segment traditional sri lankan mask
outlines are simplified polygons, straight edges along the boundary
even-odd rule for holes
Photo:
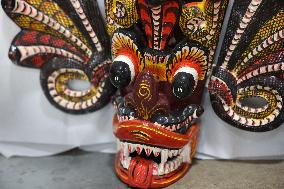
[[[233,126],[245,130],[258,132],[267,131],[274,129],[281,125],[284,121],[284,111],[283,107],[284,89],[284,44],[284,0],[251,0],[249,1],[235,1],[231,14],[224,41],[218,63],[213,72],[209,86],[209,90],[213,107],[216,113],[219,117]]]
[[[27,67],[38,68],[42,69],[40,78],[42,87],[49,101],[58,108],[69,113],[84,113],[96,110],[108,103],[114,91],[114,87],[110,83],[108,77],[109,69],[111,62],[109,37],[108,36],[96,1],[92,0],[2,0],[1,3],[3,8],[7,14],[22,30],[15,38],[11,46],[9,54],[10,59],[16,64]],[[69,86],[69,81],[73,80],[84,80],[90,83],[90,88],[83,90],[75,90]]]
[[[111,46],[113,62],[110,71],[110,80],[119,90],[114,99],[114,104],[117,112],[114,118],[114,133],[117,138],[118,151],[115,163],[115,169],[118,176],[122,181],[133,187],[146,188],[165,187],[177,181],[188,171],[192,158],[195,154],[199,128],[195,121],[203,112],[200,103],[207,74],[210,69],[226,6],[228,1],[214,1],[210,0],[199,2],[186,3],[176,0],[106,0],[107,29],[112,38]]]

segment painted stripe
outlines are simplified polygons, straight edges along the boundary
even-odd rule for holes
[[[79,1],[80,0],[70,0],[70,1],[76,12],[82,21],[83,24],[85,28],[89,34],[92,40],[95,45],[97,50],[100,52],[103,50],[100,42],[89,21],[83,10]]]
[[[223,68],[227,68],[227,66],[229,62],[234,51],[241,39],[242,35],[252,19],[256,11],[259,7],[262,1],[263,0],[252,0],[247,9],[246,12],[241,21],[238,29],[237,29],[232,41],[228,49],[228,51],[224,61],[222,65]]]
[[[80,57],[70,52],[63,49],[56,48],[49,46],[37,45],[39,46],[17,46],[17,48],[19,51],[21,55],[21,57],[20,61],[22,61],[32,56],[40,54],[54,54],[62,56],[76,60],[80,62],[84,62]]]
[[[68,30],[58,22],[52,18],[40,11],[39,11],[34,7],[26,2],[22,0],[16,0],[16,4],[14,10],[11,12],[15,13],[20,14],[27,16],[48,26],[58,32],[62,34],[67,38],[69,39],[79,47],[79,48],[87,53],[88,57],[91,57],[92,53],[92,51],[78,38],[74,35]]]

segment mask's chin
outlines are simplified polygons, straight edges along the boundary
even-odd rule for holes
[[[197,138],[199,129],[197,125],[195,124],[190,127],[185,134],[170,131],[162,127],[148,121],[140,120],[124,120],[120,121],[116,115],[114,118],[114,133],[117,138],[118,151],[115,164],[116,172],[119,178],[126,183],[133,187],[144,188],[158,188],[167,186],[175,182],[182,177],[187,171],[191,162],[191,159],[195,151]]]

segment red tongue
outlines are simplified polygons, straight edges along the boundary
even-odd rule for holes
[[[132,158],[129,166],[128,171],[129,184],[133,187],[145,188],[149,188],[152,180],[153,173],[153,169],[154,161],[152,160],[147,160],[138,156],[133,158]]]

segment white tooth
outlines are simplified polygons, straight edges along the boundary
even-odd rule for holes
[[[187,162],[190,163],[191,162],[190,153],[190,143],[188,143],[188,144],[184,146],[182,154],[183,160],[183,162]]]
[[[172,150],[173,154],[173,156],[177,156],[178,154],[178,150]]]
[[[161,151],[161,163],[163,163],[167,162],[168,156],[168,151],[170,150],[164,149]]]
[[[177,168],[182,164],[182,160],[183,159],[179,158],[177,160]]]
[[[123,152],[124,147],[124,143],[122,142],[120,142],[120,148]]]
[[[121,142],[121,148],[122,152],[126,147],[127,149],[127,143],[123,142]]]
[[[165,169],[164,173],[167,174],[170,172],[170,167],[168,163],[165,164]]]
[[[197,110],[195,110],[193,116],[193,118],[196,118],[194,119],[198,118],[197,114]]]
[[[143,150],[143,146],[138,144],[137,144],[135,148],[139,156],[141,154]]]
[[[178,159],[179,165],[183,163],[183,157],[181,156],[180,155]]]
[[[135,144],[131,144],[132,152],[135,152],[136,150],[136,145]]]
[[[171,158],[172,158],[173,155],[172,150],[169,150],[168,153],[168,157]]]
[[[186,120],[186,124],[188,124],[189,120],[187,118]]]
[[[177,159],[176,168],[176,169],[180,166],[182,162],[181,159]]]
[[[135,147],[134,144],[129,143],[128,145],[128,149],[129,153],[131,153],[135,151]]]
[[[174,170],[175,170],[179,167],[179,163],[177,158],[174,162]]]
[[[156,147],[155,147],[151,150],[153,150],[153,153],[155,157],[159,157],[158,156],[160,153],[161,149]]]
[[[177,161],[173,161],[172,164],[172,171],[176,170],[177,168]]]
[[[163,175],[164,173],[164,163],[160,163],[158,167],[158,175]]]
[[[155,147],[150,147],[151,152],[154,153]]]
[[[129,156],[128,145],[130,144],[125,143],[124,146],[123,151],[124,157],[128,157]]]
[[[152,152],[151,147],[145,147],[145,151],[147,156],[150,156],[151,152]]]
[[[174,162],[172,161],[168,163],[169,165],[169,170],[171,173],[174,169]]]
[[[123,160],[123,167],[126,168],[127,168],[126,160]]]
[[[122,160],[120,161],[123,167],[125,167],[124,160]]]
[[[181,125],[182,124],[178,124],[177,127],[177,129],[180,129]]]

